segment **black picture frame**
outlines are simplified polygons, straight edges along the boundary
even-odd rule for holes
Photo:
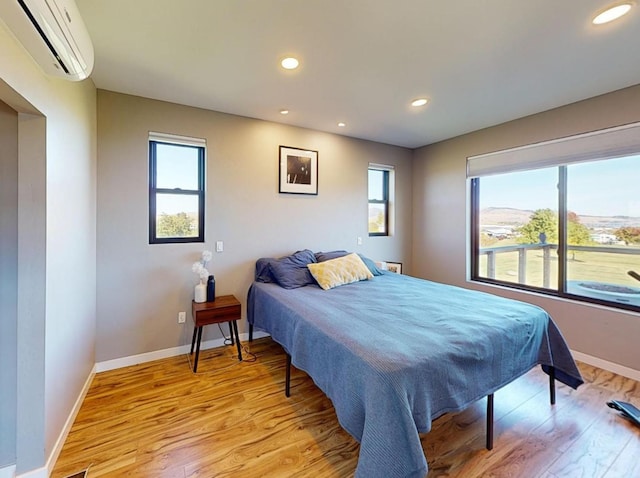
[[[285,146],[279,146],[279,193],[292,194],[318,195],[318,151]]]

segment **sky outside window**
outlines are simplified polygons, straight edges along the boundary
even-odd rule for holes
[[[369,169],[368,180],[368,196],[370,200],[384,200],[384,177],[385,171]]]
[[[558,211],[558,192],[557,188],[558,176],[557,168],[544,169],[518,172],[482,177],[480,191],[480,202],[481,208],[495,207],[496,208],[505,207],[532,211],[537,209],[546,208]]]
[[[173,145],[158,143],[156,147],[157,180],[156,185],[157,188],[167,188],[171,189],[178,188],[185,190],[198,190],[198,172],[199,150],[195,147],[189,147],[181,145]]]
[[[620,215],[640,217],[640,156],[636,155],[617,159],[573,164],[568,167],[570,210],[580,215],[603,216],[613,216]],[[547,208],[558,211],[557,168],[547,168],[538,170],[527,171],[483,177],[481,181],[481,207],[506,207],[525,210],[533,210]]]
[[[575,212],[579,215],[604,216],[623,216],[640,217],[640,156],[632,156],[612,160],[575,164],[568,166],[568,209]]]

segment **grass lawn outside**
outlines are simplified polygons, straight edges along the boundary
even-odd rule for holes
[[[633,248],[637,250],[637,254],[622,254],[601,252],[579,251],[569,251],[569,259],[567,263],[567,280],[592,281],[640,288],[640,282],[627,275],[628,270],[634,270],[640,274],[640,248]],[[518,284],[518,251],[495,253],[495,279]],[[526,255],[526,285],[543,287],[543,254],[541,250],[527,250]],[[550,269],[550,288],[557,291],[558,275],[558,263],[557,256],[552,251],[549,265]],[[487,254],[481,254],[479,271],[481,277],[487,277]]]

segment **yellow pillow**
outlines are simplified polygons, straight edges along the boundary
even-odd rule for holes
[[[313,276],[320,286],[325,290],[366,279],[372,279],[373,275],[356,252],[352,254],[318,263],[309,263],[307,266]]]

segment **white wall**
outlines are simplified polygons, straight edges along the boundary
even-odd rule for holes
[[[73,404],[70,400],[77,397],[80,388],[85,382],[95,362],[94,347],[96,322],[96,89],[89,80],[80,85],[70,85],[57,94],[59,110],[47,117],[47,233],[46,294],[47,312],[46,328],[45,385],[47,426],[46,444],[53,444],[69,414],[60,414],[60,410],[70,411]]]
[[[17,472],[21,473],[44,466],[94,365],[95,323],[95,240],[96,90],[91,81],[73,83],[46,77],[4,26],[0,24],[0,99],[19,113],[18,130],[19,155],[18,160],[18,303],[16,413],[17,432],[15,437]]]
[[[572,349],[594,357],[640,371],[640,356],[637,343],[640,336],[640,314],[511,290],[466,282],[467,261],[467,208],[466,157],[628,123],[640,121],[640,85],[469,134],[416,150],[414,156],[413,195],[413,265],[415,275],[432,280],[483,290],[534,303],[545,308],[557,322]]]
[[[18,263],[18,113],[4,103],[0,101],[0,319],[0,467],[15,463],[16,449],[17,373],[17,285]]]
[[[411,258],[411,150],[262,121],[99,90],[98,97],[98,308],[97,362],[174,347],[184,343],[183,336],[191,337],[176,320],[178,311],[190,311],[195,279],[190,266],[205,248],[213,251],[216,239],[224,241],[224,253],[215,253],[209,268],[216,276],[217,294],[234,294],[244,303],[253,275],[255,260],[264,256],[280,256],[306,247],[315,251],[338,249],[356,250],[376,259],[400,261],[410,264]],[[206,244],[148,245],[148,134],[149,130],[207,139]],[[369,162],[395,165],[397,185],[395,232],[394,236],[369,238],[367,232],[367,168]],[[319,196],[278,194],[278,158],[279,144],[319,151]],[[205,338],[220,337],[217,328],[205,328]],[[363,237],[363,246],[356,246],[357,236]]]

